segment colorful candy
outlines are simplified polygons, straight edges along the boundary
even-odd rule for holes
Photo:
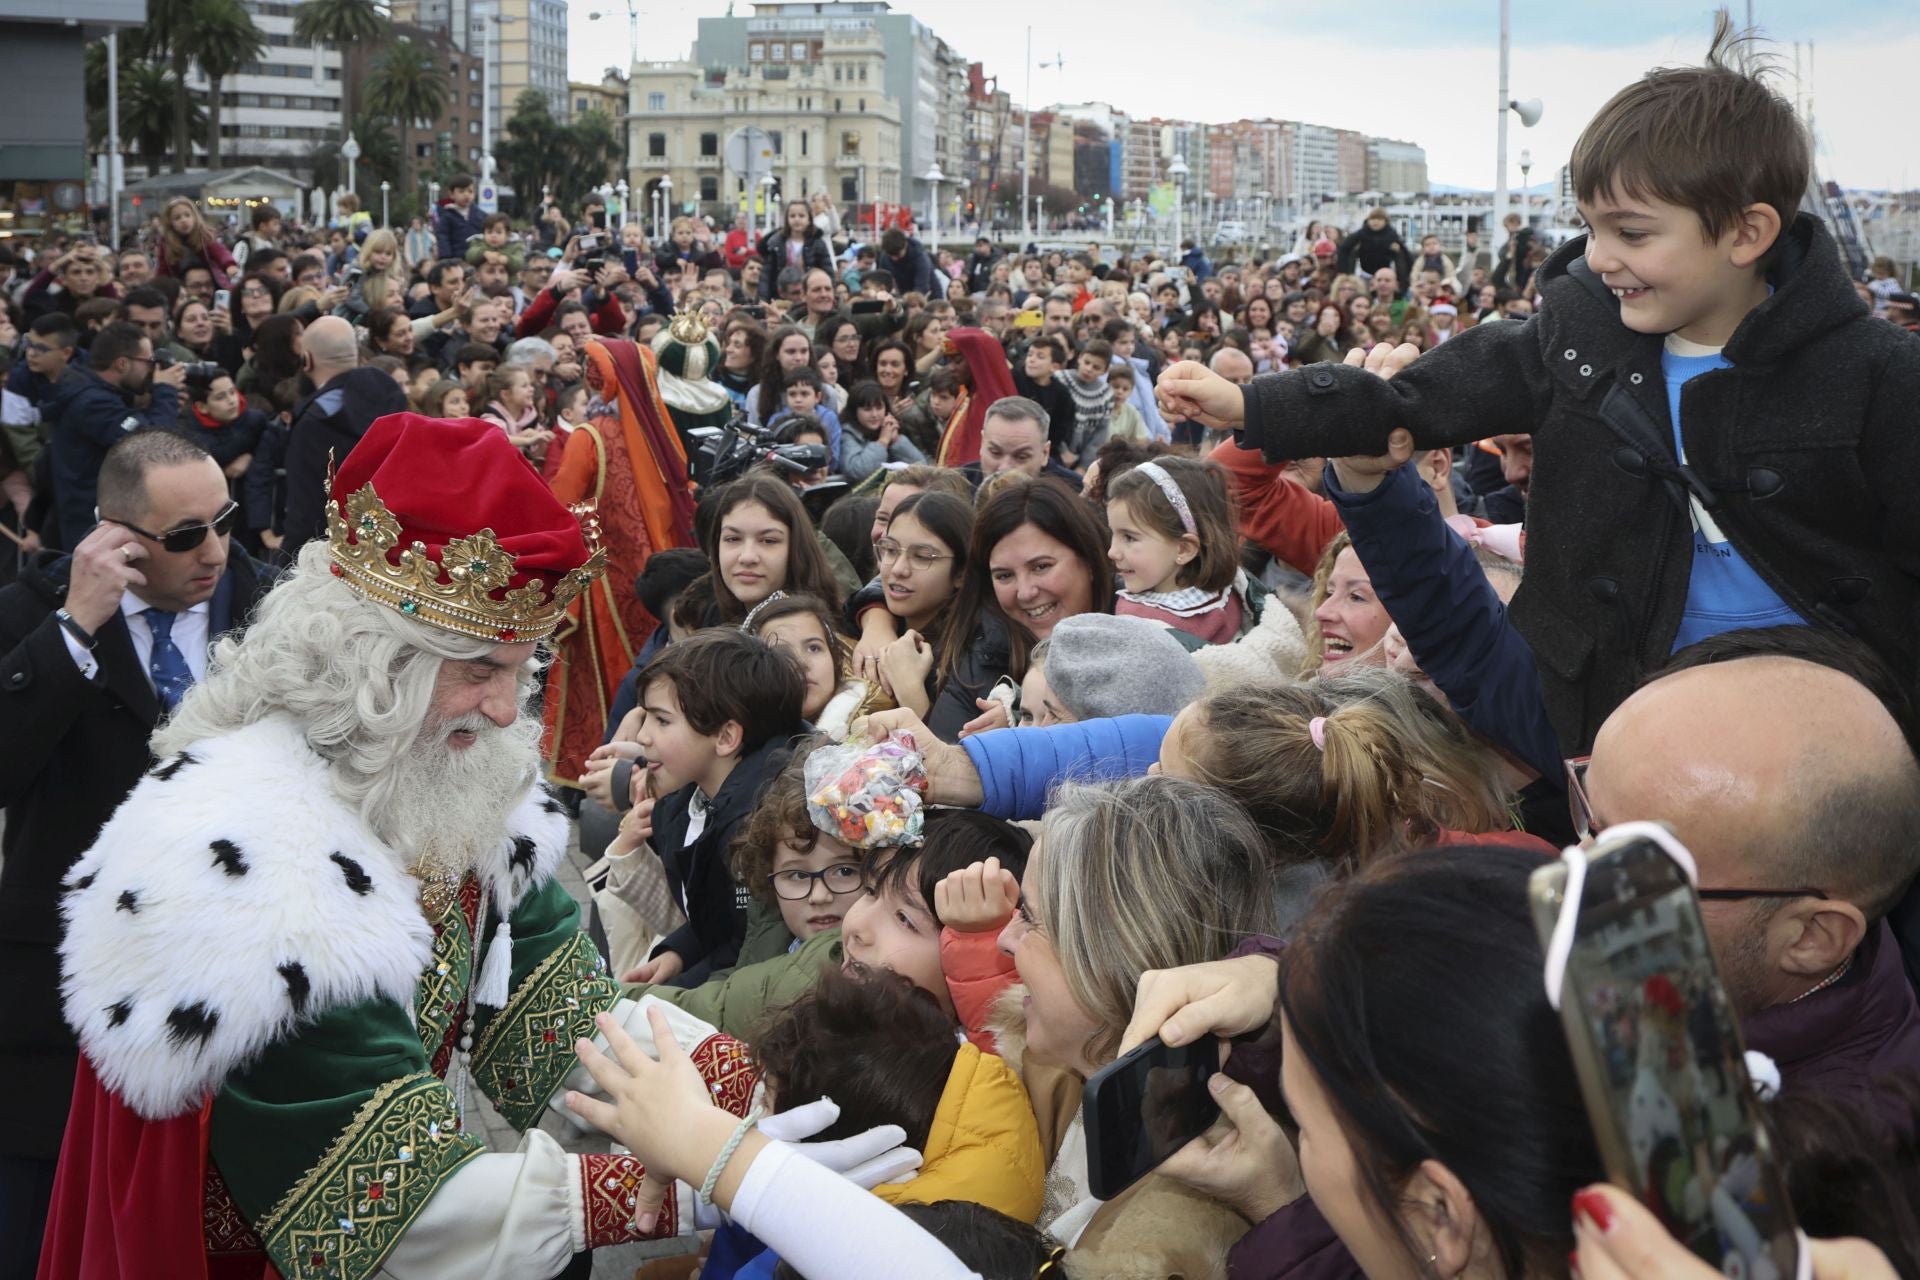
[[[810,820],[823,832],[851,846],[864,849],[911,843],[919,839],[924,821],[924,794],[928,785],[924,764],[910,736],[895,731],[876,743],[851,743],[817,749],[807,760],[804,771]]]

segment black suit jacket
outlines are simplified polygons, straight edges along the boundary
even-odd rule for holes
[[[60,882],[152,762],[147,744],[160,716],[160,703],[142,668],[123,614],[117,613],[98,633],[95,655],[100,669],[93,681],[81,676],[53,613],[65,600],[69,559],[45,555],[0,593],[0,802],[5,806],[5,832],[0,841],[0,1079],[8,1081],[11,1104],[0,1111],[0,1154],[49,1159],[57,1157],[69,1103],[77,1046],[60,1010]],[[209,613],[209,639],[245,621],[270,585],[269,571],[235,547]]]

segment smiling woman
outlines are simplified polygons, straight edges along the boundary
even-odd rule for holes
[[[751,608],[778,591],[803,592],[817,596],[837,609],[841,595],[806,514],[788,484],[776,477],[756,471],[727,485],[708,501],[713,504],[710,517],[702,516],[702,547],[714,567],[707,576],[715,602],[704,625],[739,624]]]

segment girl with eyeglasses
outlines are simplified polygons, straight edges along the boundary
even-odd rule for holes
[[[904,632],[881,652],[880,671],[899,705],[927,717],[942,686],[952,675],[932,639],[936,623],[954,600],[966,572],[974,518],[970,504],[948,493],[921,493],[906,499],[894,510],[888,532],[874,544],[885,605]]]

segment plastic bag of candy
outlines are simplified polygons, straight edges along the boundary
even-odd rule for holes
[[[866,849],[911,843],[919,840],[924,822],[924,795],[928,784],[924,763],[910,736],[897,731],[876,742],[853,742],[816,749],[806,760],[804,771],[809,817],[818,829],[853,847]]]

